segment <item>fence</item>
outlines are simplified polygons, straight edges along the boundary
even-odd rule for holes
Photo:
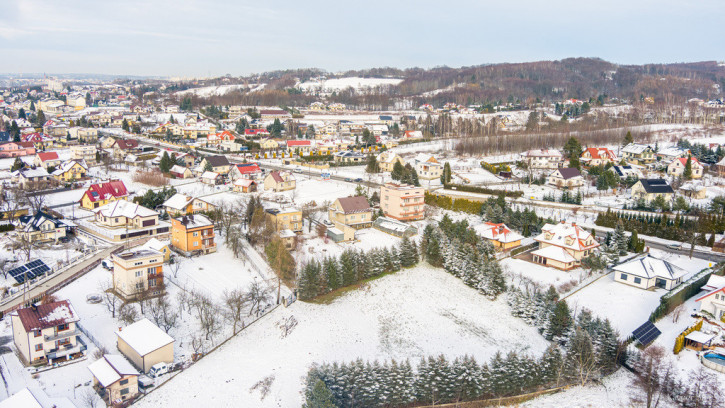
[[[530,393],[507,397],[503,397],[488,399],[443,404],[429,405],[421,405],[417,408],[475,408],[497,406],[495,407],[519,404],[543,395],[552,394],[567,389],[572,385],[567,385],[543,390]]]
[[[672,311],[678,306],[683,303],[688,299],[698,293],[703,285],[707,282],[711,274],[716,270],[719,272],[723,270],[724,265],[720,264],[714,268],[706,268],[696,274],[676,288],[664,295],[660,299],[660,304],[650,315],[649,320],[655,322]]]
[[[76,322],[76,326],[96,347],[102,350],[104,346],[88,331],[79,323],[81,322]]]

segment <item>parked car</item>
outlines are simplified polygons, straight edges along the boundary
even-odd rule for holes
[[[169,372],[169,366],[165,363],[161,362],[156,364],[152,366],[148,373],[151,378],[157,378],[160,376]]]
[[[352,182],[352,179],[350,178],[345,178],[344,181],[347,182]]]
[[[679,250],[682,249],[682,244],[678,243],[671,243],[673,244],[668,244],[667,247],[669,249]]]
[[[356,178],[354,181],[359,183],[360,182],[364,181],[363,180],[362,178]]]
[[[153,379],[145,375],[142,375],[138,377],[138,383],[141,388],[148,388],[154,386],[155,384]]]
[[[109,259],[105,259],[101,261],[101,263],[102,267],[108,270],[113,270],[113,262]]]

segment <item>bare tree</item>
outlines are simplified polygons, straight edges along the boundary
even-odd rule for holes
[[[665,393],[665,387],[671,380],[673,368],[666,355],[664,348],[653,345],[641,352],[634,366],[635,372],[635,377],[632,384],[641,391],[641,396],[633,397],[633,402],[641,403],[647,408],[655,408],[660,404],[661,400]]]
[[[260,313],[261,305],[268,302],[272,300],[271,289],[267,286],[263,285],[260,281],[255,280],[250,286],[246,293],[247,298],[251,304],[249,313],[250,317],[253,313]]]
[[[47,195],[43,194],[26,194],[26,199],[33,213],[34,214],[43,209],[44,205],[45,206]]]
[[[133,304],[125,303],[121,305],[118,311],[119,315],[119,320],[121,320],[124,324],[128,325],[133,323],[137,321],[139,317],[138,311]]]
[[[115,318],[117,310],[119,309],[123,302],[115,294],[113,290],[113,284],[109,281],[108,283],[99,285],[99,290],[101,293],[102,301],[106,306],[108,310],[112,313],[112,317]]]
[[[83,401],[84,405],[90,408],[96,408],[101,402],[101,398],[93,388],[86,388],[81,396],[81,400]]]
[[[259,390],[260,394],[260,400],[263,401],[269,393],[272,385],[275,379],[275,375],[271,375],[264,378],[256,383],[250,388],[249,392],[251,393],[256,390]]]
[[[108,350],[104,347],[106,346],[101,346],[95,350],[92,356],[94,360],[97,360],[101,358],[106,354],[108,354]]]
[[[190,307],[195,313],[201,327],[205,335],[205,340],[211,340],[218,332],[221,328],[221,322],[219,308],[208,295],[197,292],[193,292],[191,295]]]
[[[176,278],[178,277],[178,273],[182,266],[185,260],[186,259],[180,256],[174,256],[169,259],[168,267],[171,271],[175,279]]]
[[[282,338],[286,338],[293,330],[297,326],[298,322],[296,318],[292,315],[287,318],[281,319],[276,325],[281,329],[282,333]]]
[[[182,290],[177,293],[177,302],[179,306],[179,309],[180,313],[183,313],[189,303],[189,295],[187,291],[182,288]]]
[[[168,295],[165,295],[158,297],[149,302],[148,309],[153,321],[167,333],[173,328],[176,327],[177,321],[179,314],[173,310],[173,308],[168,299]]]
[[[235,289],[229,292],[225,291],[223,296],[224,304],[226,307],[225,316],[228,321],[232,323],[233,327],[233,334],[237,334],[237,327],[242,322],[244,310],[249,302],[249,299],[243,291],[239,289]]]
[[[718,378],[717,374],[710,372],[704,366],[699,365],[697,369],[691,371],[688,380],[689,385],[685,399],[685,406],[700,408],[717,408],[725,405],[725,396],[723,396],[723,390],[721,387],[721,382]]]

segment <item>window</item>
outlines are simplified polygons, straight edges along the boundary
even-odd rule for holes
[[[150,274],[154,274],[156,272],[156,268],[154,267],[149,267],[151,268],[147,268],[147,273]]]
[[[68,324],[60,324],[62,325],[58,325],[57,330],[60,331],[68,330],[69,326]]]
[[[199,241],[194,241],[194,245],[192,246],[199,246]]]
[[[637,277],[634,278],[634,283],[636,284],[640,284],[641,282],[641,278]]]
[[[41,330],[35,330],[34,333],[34,337],[40,337],[41,335]]]
[[[127,379],[123,379],[125,380],[121,380],[119,384],[120,385],[124,385],[128,384],[129,380]]]
[[[622,273],[621,275],[620,273],[620,277],[621,279],[626,281],[628,278],[627,274]]]
[[[43,344],[36,344],[35,347],[35,351],[42,351],[43,349]]]
[[[192,235],[193,237],[197,237],[198,236],[198,232],[193,232]]]
[[[135,277],[141,277],[142,275],[142,271],[136,271],[135,273]]]
[[[125,388],[121,390],[120,393],[123,396],[127,395],[129,393],[129,389],[127,388]],[[129,380],[125,380],[126,382]]]

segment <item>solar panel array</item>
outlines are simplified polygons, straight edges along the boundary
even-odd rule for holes
[[[15,268],[9,271],[9,273],[19,284],[24,283],[26,279],[30,280],[41,276],[51,271],[51,268],[46,265],[42,260],[35,260]]]
[[[638,328],[634,330],[633,335],[643,346],[647,346],[659,336],[661,332],[652,322],[648,320],[642,325]]]

